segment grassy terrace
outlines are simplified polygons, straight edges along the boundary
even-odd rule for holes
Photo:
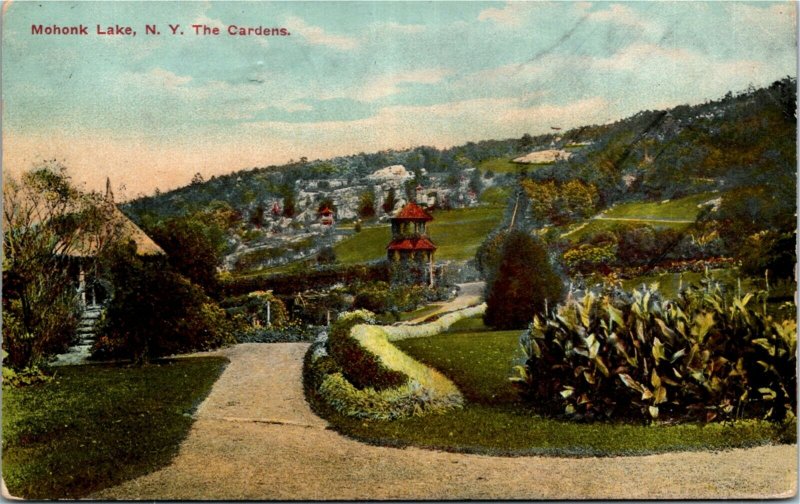
[[[699,211],[698,205],[719,197],[717,193],[702,193],[664,202],[637,202],[618,205],[603,213],[603,218],[622,218],[640,220],[683,220],[694,221]]]
[[[794,426],[784,429],[766,422],[750,421],[731,424],[693,424],[651,425],[616,423],[601,423],[582,424],[539,417],[519,400],[516,391],[508,380],[512,363],[521,356],[518,344],[519,331],[489,331],[479,319],[468,319],[453,325],[449,332],[434,337],[404,340],[396,343],[403,351],[440,371],[456,383],[467,399],[464,409],[444,414],[386,422],[355,420],[324,411],[325,415],[339,431],[358,439],[377,444],[400,446],[410,445],[455,451],[509,455],[607,456],[654,453],[679,450],[710,450],[749,446],[775,442],[795,442]]]
[[[656,228],[663,228],[667,227],[679,230],[687,228],[696,218],[699,211],[698,205],[720,196],[719,194],[707,192],[664,202],[636,202],[621,204],[607,210],[597,217],[561,229],[561,233],[568,233],[566,237],[571,241],[577,242],[600,231],[613,229],[618,226],[630,223],[635,224],[648,224]]]
[[[428,225],[428,234],[437,246],[436,258],[444,260],[464,260],[472,258],[483,239],[501,221],[504,205],[485,206],[444,211],[437,211],[433,213],[434,220]],[[383,258],[386,254],[386,247],[390,239],[390,227],[384,226],[366,227],[359,233],[336,244],[334,248],[338,261],[343,264],[355,264]]]
[[[477,166],[483,172],[491,171],[497,174],[504,174],[509,173],[514,174],[518,173],[523,169],[527,169],[529,172],[534,169],[542,167],[551,166],[553,163],[515,163],[509,158],[495,158],[484,161]]]
[[[59,368],[51,382],[20,388],[3,386],[2,406],[3,452],[3,476],[11,494],[31,499],[74,499],[153,471],[169,463],[192,424],[191,414],[208,393],[225,366],[227,359],[209,357],[174,360],[140,367],[96,365],[71,366]]]

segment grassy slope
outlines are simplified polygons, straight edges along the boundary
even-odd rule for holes
[[[540,418],[518,401],[515,391],[507,379],[512,361],[519,355],[518,342],[519,331],[496,331],[480,330],[480,320],[472,319],[451,328],[452,332],[433,337],[400,341],[396,345],[417,359],[438,369],[456,383],[468,401],[464,409],[445,414],[385,422],[365,422],[325,413],[337,429],[356,438],[379,444],[412,445],[456,451],[498,454],[537,454],[583,456],[602,456],[653,453],[678,450],[718,449],[767,443],[782,438],[779,429],[765,422],[743,422],[732,425],[698,425],[694,424],[653,426],[603,423],[583,424]],[[789,428],[786,440],[794,440],[793,430]],[[476,329],[464,331],[467,326]]]
[[[529,163],[525,164],[517,163],[513,163],[510,158],[494,158],[481,162],[478,167],[482,172],[486,172],[490,170],[497,174],[502,174],[509,173],[514,174],[518,173],[523,169],[525,169],[529,172],[541,167],[551,166],[553,163]]]
[[[668,227],[678,230],[686,229],[690,224],[684,221],[694,221],[699,211],[697,205],[718,197],[718,193],[703,193],[664,202],[637,202],[621,204],[603,212],[602,217],[611,218],[633,219],[641,224],[648,224],[656,228]],[[627,225],[630,221],[598,220],[588,220],[581,223],[573,224],[567,228],[561,229],[562,234],[568,232],[567,238],[573,242],[578,242],[588,236],[604,230],[610,230],[620,225]],[[679,222],[668,222],[674,220]]]
[[[603,216],[610,218],[629,218],[645,220],[650,219],[695,220],[699,210],[698,205],[719,197],[719,194],[711,193],[702,193],[664,202],[639,202],[623,204],[617,206],[604,212]]]
[[[436,258],[443,260],[464,260],[472,258],[483,239],[502,219],[503,206],[495,205],[433,212],[434,220],[428,225],[428,234],[437,246]],[[390,226],[366,227],[354,236],[336,244],[334,248],[338,262],[345,264],[354,264],[384,258],[390,238]]]
[[[99,365],[74,366],[59,368],[52,382],[22,388],[3,387],[3,477],[12,495],[35,499],[77,498],[165,466],[177,452],[179,443],[184,439],[192,422],[191,413],[208,393],[228,360],[221,358],[192,358],[134,368]]]

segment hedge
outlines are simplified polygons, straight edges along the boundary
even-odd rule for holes
[[[486,305],[480,305],[448,314],[431,323],[415,326],[373,326],[374,316],[365,310],[343,314],[332,329],[330,339],[316,343],[310,348],[309,375],[313,377],[312,386],[329,405],[339,412],[348,416],[383,420],[443,411],[463,406],[463,397],[455,385],[443,375],[408,356],[390,342],[413,337],[425,337],[437,334],[459,320],[482,313]]]
[[[236,296],[259,290],[270,290],[276,294],[293,294],[299,292],[330,287],[338,283],[351,284],[360,282],[379,281],[388,281],[389,277],[388,264],[385,260],[376,263],[345,266],[340,265],[326,266],[311,270],[304,270],[300,272],[233,278],[222,280],[222,291],[225,296]]]

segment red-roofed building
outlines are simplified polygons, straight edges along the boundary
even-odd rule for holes
[[[427,283],[433,287],[434,275],[433,258],[436,247],[427,235],[426,224],[434,218],[416,203],[410,202],[403,207],[396,215],[391,218],[392,239],[387,248],[387,257],[392,264],[393,274],[393,280],[398,282]]]
[[[334,213],[329,207],[325,206],[319,213],[321,217],[321,224],[326,226],[330,226],[335,222],[333,217]]]

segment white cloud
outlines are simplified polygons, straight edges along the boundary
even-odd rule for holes
[[[515,28],[522,26],[527,20],[532,10],[541,6],[541,2],[508,1],[504,6],[499,8],[491,7],[480,12],[478,16],[478,21],[491,21],[499,25]]]
[[[293,36],[297,35],[304,38],[309,44],[326,46],[337,50],[346,51],[355,49],[359,44],[357,39],[350,37],[328,33],[323,28],[307,24],[304,20],[296,16],[289,16],[286,20],[286,24]]]
[[[418,24],[402,24],[392,21],[388,22],[377,22],[372,24],[370,28],[375,32],[390,32],[402,34],[418,34],[425,31],[425,26]]]
[[[192,81],[192,77],[179,75],[159,67],[155,67],[144,73],[136,73],[126,72],[123,79],[136,88],[163,90],[174,90],[183,86]]]
[[[663,32],[663,28],[656,22],[651,19],[647,19],[631,8],[625,5],[619,4],[611,4],[608,9],[591,12],[587,14],[589,21],[607,22],[618,26],[632,28],[641,32],[645,35],[654,36],[660,36]]]
[[[209,27],[218,28],[221,32],[225,30],[226,26],[219,20],[210,18],[204,14],[200,14],[190,25],[205,25]]]
[[[731,36],[737,39],[750,39],[752,44],[756,45],[766,52],[783,51],[789,50],[796,51],[797,37],[796,27],[797,19],[796,2],[783,2],[764,7],[744,4],[736,2],[726,6],[731,17],[732,31]]]
[[[381,75],[368,80],[366,84],[360,89],[354,92],[352,98],[360,99],[368,101],[374,101],[378,99],[396,94],[400,92],[400,86],[405,83],[436,84],[452,72],[448,69],[436,68],[432,69],[422,69],[396,73],[395,74]]]
[[[683,48],[667,48],[647,43],[635,43],[621,50],[611,57],[591,60],[591,68],[601,70],[634,72],[639,78],[646,79],[658,75],[671,79],[681,75],[681,81],[691,83],[695,87],[700,87],[709,82],[718,83],[727,86],[743,86],[756,81],[770,70],[769,65],[761,61],[749,60],[720,60],[698,52]]]
[[[268,121],[247,124],[252,131],[243,134],[257,137],[265,135],[280,141],[299,137],[318,147],[313,156],[321,156],[336,152],[351,152],[386,148],[389,144],[395,148],[424,144],[442,147],[458,144],[470,139],[499,138],[521,135],[526,132],[547,132],[552,124],[566,128],[586,124],[605,122],[610,119],[606,100],[594,97],[563,105],[545,104],[526,106],[518,98],[483,98],[457,101],[425,106],[391,106],[380,109],[374,116],[351,121],[330,121],[314,123],[296,123]]]

